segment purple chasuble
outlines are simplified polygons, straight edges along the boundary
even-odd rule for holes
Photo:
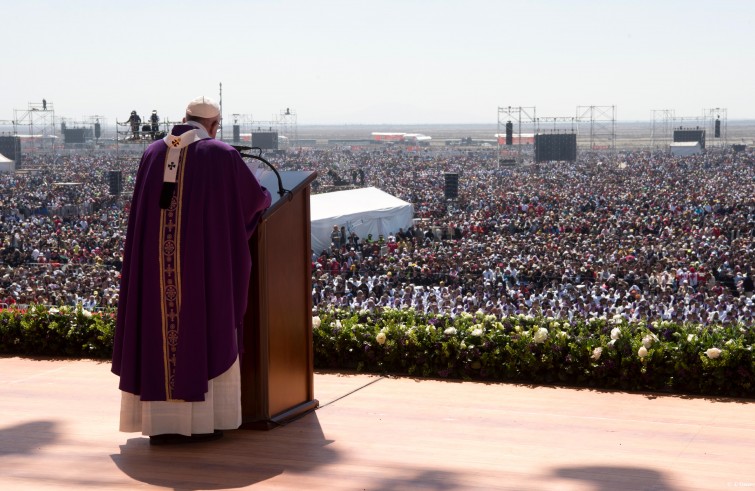
[[[124,254],[114,346],[112,372],[120,376],[120,389],[140,396],[142,401],[203,401],[209,381],[228,370],[239,354],[238,334],[242,331],[247,301],[251,262],[248,241],[261,217],[272,201],[269,192],[260,185],[235,149],[218,140],[204,139],[186,146],[181,153],[173,199],[168,209],[161,209],[160,202],[168,146],[163,140],[152,143],[141,157],[129,217]],[[171,133],[177,136],[195,128],[191,125],[177,125]]]

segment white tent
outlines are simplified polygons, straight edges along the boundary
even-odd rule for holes
[[[15,161],[11,160],[4,156],[5,155],[0,154],[0,172],[13,172],[15,169]]]
[[[670,144],[670,150],[672,156],[685,156],[696,155],[701,153],[701,147],[699,142],[675,142]]]
[[[381,234],[385,237],[398,232],[400,228],[407,229],[412,225],[413,213],[413,205],[373,187],[311,195],[310,200],[311,232],[311,246],[316,253],[329,249],[331,242],[331,234],[334,225],[346,228],[347,234],[353,232],[362,239],[371,234],[376,241]]]

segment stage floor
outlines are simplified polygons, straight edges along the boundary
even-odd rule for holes
[[[219,441],[181,446],[150,447],[147,437],[117,432],[120,395],[108,364],[91,361],[43,360],[0,357],[0,489],[4,491],[61,489],[122,490],[161,488],[179,490],[256,489],[295,490],[524,490],[677,491],[755,488],[755,400],[732,400],[511,385],[315,373],[315,394],[322,407],[287,426],[267,432],[232,430]]]

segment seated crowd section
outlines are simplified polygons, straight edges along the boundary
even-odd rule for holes
[[[414,226],[379,237],[358,237],[349,233],[347,224],[338,224],[328,250],[312,251],[312,300],[315,311],[333,307],[357,310],[407,308],[453,316],[480,311],[497,316],[528,315],[570,319],[601,317],[753,326],[752,266],[755,255],[755,152],[714,149],[706,155],[674,158],[661,151],[633,150],[610,156],[584,152],[576,161],[502,167],[492,150],[372,148],[293,149],[269,158],[281,170],[316,170],[313,193],[350,187],[374,186],[414,205]],[[122,249],[138,159],[124,161],[107,152],[26,156],[17,173],[0,174],[0,308],[33,304],[81,306],[89,311],[117,307]],[[108,192],[107,171],[117,167],[124,175],[124,193],[114,196]],[[458,199],[444,197],[444,173],[459,173]]]

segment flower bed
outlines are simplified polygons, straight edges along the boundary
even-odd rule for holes
[[[463,314],[456,318],[423,314],[413,311],[387,309],[379,313],[339,310],[321,311],[313,320],[315,368],[417,376],[580,386],[597,388],[750,397],[755,397],[755,359],[752,352],[755,336],[752,326],[715,326],[681,325],[665,322],[647,324],[629,323],[619,319],[598,319],[569,323],[553,319],[518,316],[499,320],[492,316]],[[93,313],[80,309],[32,306],[27,310],[8,309],[0,312],[0,354],[97,358],[111,358],[115,312]]]
[[[493,316],[463,314],[456,318],[421,314],[410,310],[386,310],[379,314],[341,310],[322,311],[313,319],[315,367],[431,377],[508,381],[538,384],[557,384],[612,389],[753,397],[755,393],[755,359],[752,354],[755,333],[750,326],[721,327],[717,326],[678,325],[666,322],[647,324],[628,323],[619,319],[598,319],[569,323],[553,319],[518,316],[498,320]]]
[[[51,308],[39,305],[32,305],[27,310],[7,309],[0,311],[0,354],[10,354],[64,357],[107,358],[112,356],[113,337],[115,324],[115,316],[113,312],[103,313],[92,313],[81,308],[71,308],[67,307]]]

